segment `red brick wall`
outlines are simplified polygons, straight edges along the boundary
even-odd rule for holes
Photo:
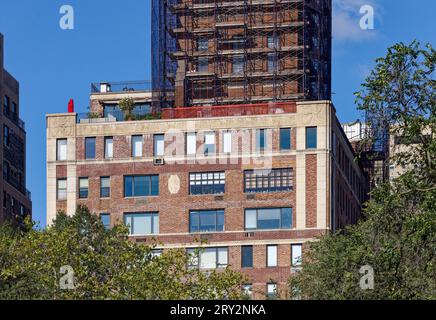
[[[315,228],[317,225],[317,155],[306,155],[306,228]]]

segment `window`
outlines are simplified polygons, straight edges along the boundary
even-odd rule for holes
[[[258,129],[256,132],[256,150],[258,151],[262,151],[265,149],[266,143],[265,133],[265,129]]]
[[[215,152],[215,133],[213,132],[208,132],[210,133],[205,133],[205,135],[204,140],[205,138],[204,154],[207,155],[214,154]]]
[[[277,55],[274,53],[269,53],[268,56],[268,72],[272,73],[273,72],[277,71]]]
[[[283,169],[259,170],[248,170],[244,172],[244,185],[246,193],[275,192],[291,191],[293,188],[293,170],[290,168],[285,168]]]
[[[58,179],[57,182],[57,200],[62,201],[67,199],[67,179]]]
[[[142,150],[143,136],[132,136],[132,157],[142,157]]]
[[[200,211],[190,211],[190,233],[203,232],[220,232],[224,231],[224,210],[204,210]]]
[[[225,172],[208,172],[204,173],[190,173],[190,194],[196,195],[199,194],[221,194],[225,192]]]
[[[110,229],[110,214],[108,213],[101,213],[100,215],[100,219],[105,229]]]
[[[197,41],[197,47],[198,51],[206,51],[208,50],[208,46],[209,40],[206,38],[199,38]]]
[[[196,155],[197,150],[196,133],[187,133],[186,138],[186,144],[187,148],[186,149],[187,155]]]
[[[164,147],[164,135],[162,134],[158,134],[160,135],[154,135],[154,156],[157,157],[163,157],[164,155],[165,150]]]
[[[88,159],[95,159],[95,147],[96,139],[94,138],[85,138],[85,158]]]
[[[57,139],[57,160],[60,161],[66,161],[67,159],[67,139]]]
[[[302,261],[302,245],[300,244],[293,244],[291,246],[292,262],[291,260],[292,266],[300,266]]]
[[[155,196],[159,195],[159,175],[146,175],[144,176],[124,176],[124,197],[136,197]]]
[[[113,137],[105,137],[105,157],[106,159],[110,159],[113,158]]]
[[[17,103],[13,102],[12,103],[12,114],[15,119],[16,119],[18,115],[17,114],[17,110],[18,112],[17,107]]]
[[[223,153],[231,153],[232,151],[232,133],[230,132],[224,132],[223,135]]]
[[[187,249],[187,253],[190,257],[189,266],[190,268],[211,269],[223,268],[227,267],[228,263],[228,248],[213,248],[199,249],[201,250],[195,249]]]
[[[10,175],[10,170],[9,163],[6,161],[4,161],[3,166],[3,178],[7,181],[9,181]]]
[[[199,59],[198,57],[197,68],[197,72],[208,72],[209,70],[209,61],[207,57],[200,57]]]
[[[273,299],[277,298],[277,284],[273,283],[268,283],[267,286],[267,298],[272,299]]]
[[[89,182],[88,178],[80,178],[79,181],[79,198],[88,198]]]
[[[246,230],[263,230],[286,229],[291,229],[292,223],[292,208],[279,208],[275,209],[249,209],[245,210],[245,226]]]
[[[4,114],[8,115],[9,114],[10,106],[10,98],[6,95],[5,94],[4,101]]]
[[[273,49],[277,48],[279,44],[279,36],[276,34],[272,34],[268,35],[268,48]]]
[[[316,149],[317,147],[317,127],[307,127],[306,130],[306,149]]]
[[[233,73],[235,74],[239,74],[244,72],[244,57],[242,56],[233,56]]]
[[[126,226],[128,226],[130,235],[146,235],[159,234],[159,213],[128,213],[124,215],[124,222]]]
[[[252,284],[246,284],[242,286],[243,293],[246,298],[251,299],[252,297],[253,289]]]
[[[100,197],[103,198],[109,198],[110,196],[110,177],[101,177],[100,180]]]
[[[289,128],[281,128],[280,131],[280,150],[284,151],[285,150],[291,150],[291,129]]]
[[[242,263],[241,261],[242,268],[252,268],[253,266],[253,246],[242,246],[241,251]]]
[[[4,125],[4,144],[5,146],[9,146],[10,144],[10,130],[8,126]]]
[[[267,248],[267,267],[277,267],[277,249],[278,249],[277,245],[268,245]]]

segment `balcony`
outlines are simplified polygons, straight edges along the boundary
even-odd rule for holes
[[[216,117],[244,116],[257,115],[268,115],[290,113],[296,113],[296,102],[278,102],[276,103],[246,104],[238,105],[211,106],[172,108],[163,109],[162,118],[165,119],[201,118]]]
[[[78,113],[77,115],[76,122],[79,124],[105,123],[116,122],[133,121],[137,121],[152,120],[161,119],[161,113],[152,113],[150,108],[150,111],[146,110],[134,110],[129,118],[126,118],[126,114],[121,111],[111,111],[102,116],[90,112],[88,113]]]
[[[152,81],[144,81],[135,81],[113,82],[109,82],[91,83],[91,94],[106,93],[115,93],[138,92],[148,92],[152,91]]]

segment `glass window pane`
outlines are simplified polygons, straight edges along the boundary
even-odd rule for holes
[[[80,188],[88,188],[89,183],[88,182],[88,178],[80,178],[79,183]]]
[[[190,232],[199,232],[200,228],[200,216],[199,212],[191,212],[190,215]]]
[[[135,176],[134,179],[134,196],[136,197],[140,197],[148,195],[149,188],[148,180],[146,176]]]
[[[152,233],[155,234],[159,234],[159,215],[157,214],[153,214],[153,228]]]
[[[215,269],[216,267],[217,252],[215,248],[206,248],[200,255],[200,268],[203,269]]]
[[[190,155],[195,155],[196,153],[197,148],[196,143],[196,133],[187,133],[187,154]]]
[[[292,266],[297,266],[301,265],[302,251],[302,245],[300,244],[296,245],[292,245],[291,247],[292,255]]]
[[[216,231],[224,231],[224,211],[221,210],[217,212],[217,224]]]
[[[232,151],[232,136],[231,132],[225,132],[223,135],[223,152],[226,153],[231,153]]]
[[[279,209],[259,209],[258,212],[258,229],[280,229],[281,210]]]
[[[88,159],[95,159],[95,138],[85,138],[85,158]]]
[[[307,128],[306,129],[306,148],[309,149],[313,148],[317,148],[317,127],[309,127]]]
[[[110,227],[110,214],[101,214],[100,217],[100,219],[102,223],[105,228],[105,229],[109,229]]]
[[[281,213],[281,228],[284,229],[291,229],[292,225],[292,208],[282,208]]]
[[[141,136],[132,136],[132,157],[142,157],[142,143],[143,137]]]
[[[291,148],[291,129],[289,128],[284,128],[280,129],[280,149],[283,150],[290,150]]]
[[[128,176],[124,177],[124,196],[127,197],[132,197],[133,195],[133,177],[131,176]]]
[[[105,188],[109,188],[110,186],[110,178],[108,177],[102,177],[101,180],[101,187]]]
[[[113,156],[113,138],[105,138],[105,158],[112,158]]]
[[[62,161],[68,160],[67,159],[67,139],[58,139],[57,142],[57,160]]]
[[[242,249],[242,268],[249,268],[253,267],[253,246],[243,246]]]
[[[245,215],[245,228],[248,229],[256,229],[257,227],[257,214],[256,210],[246,210]]]
[[[133,215],[133,217],[134,221],[133,226],[133,234],[136,235],[146,235],[151,234],[152,229],[152,216],[149,214],[137,214]]]
[[[226,267],[228,264],[228,249],[226,248],[218,248],[218,266],[216,267]]]
[[[154,138],[154,153],[155,157],[159,157],[164,156],[164,135],[155,135]]]
[[[267,266],[270,267],[276,267],[277,265],[277,246],[268,246],[267,249]]]

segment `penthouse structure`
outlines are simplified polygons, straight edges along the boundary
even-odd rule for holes
[[[20,118],[19,87],[19,83],[4,67],[4,38],[0,32],[0,99],[2,108],[0,122],[2,129],[2,146],[0,149],[0,162],[3,174],[0,180],[0,195],[2,204],[0,207],[0,224],[6,221],[20,225],[27,216],[31,216],[31,211],[32,207],[30,193],[26,188],[26,137],[25,124]]]

